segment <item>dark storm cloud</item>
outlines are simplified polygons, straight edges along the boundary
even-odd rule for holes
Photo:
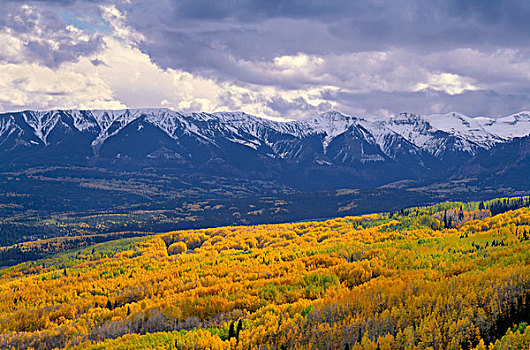
[[[332,105],[328,102],[322,103],[316,106],[308,103],[303,97],[299,97],[289,101],[285,99],[279,95],[274,95],[266,101],[266,106],[278,112],[282,115],[287,116],[306,115],[317,114],[325,112],[332,109]]]
[[[224,56],[247,59],[263,59],[300,52],[311,54],[343,53],[370,50],[382,50],[392,47],[407,47],[417,50],[438,50],[442,48],[467,47],[521,47],[530,43],[530,20],[530,2],[519,0],[506,0],[502,1],[480,0],[425,1],[421,0],[324,1],[305,0],[173,0],[117,2],[101,0],[42,0],[30,2],[72,8],[100,4],[114,4],[127,15],[128,24],[144,35],[147,40],[141,45],[152,57],[164,66],[183,66],[189,69],[216,66],[220,69],[231,64]]]
[[[38,3],[52,5],[66,6],[70,6],[77,3],[77,4],[82,3],[101,3],[105,1],[106,0],[33,0],[29,1],[25,1],[24,3],[27,4],[40,4]],[[19,4],[20,6],[21,1],[17,0],[4,0],[4,2],[8,3],[12,3]]]
[[[446,72],[466,76],[470,74],[480,84],[484,78],[484,89],[500,87],[500,95],[517,93],[513,87],[528,85],[528,77],[512,77],[505,81],[494,74],[496,62],[490,59],[491,68],[477,72],[472,63],[462,66],[460,59],[465,61],[465,56],[445,62],[444,54],[452,50],[466,48],[486,53],[501,49],[526,50],[530,42],[530,2],[509,0],[503,1],[462,0],[446,1],[382,1],[303,1],[299,0],[247,1],[169,1],[165,0],[150,8],[133,3],[120,8],[127,14],[129,24],[147,38],[139,45],[159,66],[177,68],[224,80],[233,80],[246,84],[273,84],[282,89],[298,88],[304,81],[283,80],[266,73],[251,69],[248,64],[270,61],[275,57],[300,53],[325,56],[374,51],[384,51],[398,48],[419,55],[439,56],[428,67],[434,72]],[[394,61],[394,69],[414,70],[416,61]],[[411,110],[418,108],[430,98],[416,100],[410,97],[407,101]],[[355,66],[355,70],[363,70],[364,66]],[[520,97],[509,101],[521,101]]]
[[[454,112],[459,112],[472,117],[482,116],[497,117],[504,116],[525,110],[530,110],[530,94],[500,94],[496,92],[484,90],[478,91],[466,91],[460,94],[452,95],[444,92],[431,90],[413,92],[390,92],[374,91],[363,94],[357,94],[341,92],[335,93],[330,93],[325,97],[332,101],[340,102],[344,110],[353,113],[366,113],[379,116],[381,110],[395,114],[403,112],[411,112],[425,114],[430,114]]]
[[[281,1],[213,1],[209,0],[181,1],[161,0],[151,10],[135,2],[123,8],[129,16],[130,24],[148,37],[145,46],[156,60],[165,66],[170,66],[171,62],[191,68],[207,68],[211,65],[222,66],[223,58],[217,57],[221,64],[216,64],[214,57],[226,55],[249,59],[266,58],[299,52],[314,54],[341,53],[368,50],[381,50],[390,47],[406,47],[417,50],[434,50],[455,47],[509,46],[518,47],[529,44],[530,38],[527,34],[530,30],[530,3],[525,1],[478,1],[466,0],[444,1],[406,1],[402,0],[384,1],[303,1],[299,0]],[[189,55],[194,55],[198,60],[190,60]],[[181,52],[182,60],[175,52]]]
[[[66,30],[68,16],[58,15],[63,12],[86,18],[97,24],[102,14],[100,5],[113,6],[124,15],[124,24],[144,39],[131,39],[138,48],[160,67],[181,70],[217,81],[231,83],[257,93],[249,94],[239,93],[237,99],[229,93],[221,94],[219,100],[226,106],[236,106],[246,103],[259,103],[283,115],[299,110],[309,113],[331,108],[331,102],[340,108],[369,113],[410,111],[430,113],[454,110],[473,115],[500,115],[528,108],[530,79],[530,2],[523,0],[382,0],[360,1],[332,0],[162,0],[155,1],[64,0],[42,0],[27,2],[39,10],[34,13],[18,13],[23,10],[18,1],[0,2],[0,11],[9,15],[0,17],[0,26],[29,37],[24,42],[26,60],[54,67],[66,61],[72,61],[102,49],[102,30],[98,27],[86,30],[92,39],[84,42],[71,39]],[[288,66],[278,65],[275,59],[282,56],[300,54],[322,58],[322,63],[295,68],[291,73]],[[282,91],[311,89],[321,102],[308,102],[307,94],[288,98],[282,95]],[[260,95],[259,87],[272,87],[278,90],[277,94]],[[34,35],[37,28],[43,29],[41,37]],[[56,45],[43,39],[49,36]],[[84,26],[74,22],[79,29]],[[95,65],[102,63],[93,59]]]

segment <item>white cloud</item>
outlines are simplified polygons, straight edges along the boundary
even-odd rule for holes
[[[123,104],[113,98],[112,92],[105,82],[96,76],[89,76],[67,69],[56,70],[34,64],[1,64],[0,69],[0,108],[4,110],[35,108],[37,109],[72,108],[110,108],[114,109],[123,108]]]
[[[208,109],[214,108],[215,101],[219,92],[219,86],[211,80],[196,77],[188,73],[171,69],[164,70],[155,65],[148,56],[144,54],[134,47],[111,38],[106,38],[106,50],[95,58],[105,63],[94,66],[87,58],[73,65],[74,69],[86,75],[95,75],[104,80],[114,93],[115,97],[129,107],[154,107],[161,106],[163,101],[165,106],[177,109],[189,109],[189,106],[195,102],[199,102],[203,108]],[[204,101],[211,101],[209,104]]]
[[[21,40],[15,37],[8,31],[0,31],[0,46],[3,50],[0,50],[0,62],[19,62],[23,61],[25,49]]]
[[[472,91],[474,90],[478,90],[478,87],[474,85],[465,78],[455,74],[447,73],[441,73],[437,74],[432,74],[428,77],[427,81],[417,84],[416,91],[424,90],[429,89],[446,92],[451,95],[459,94],[466,90]]]
[[[139,50],[124,29],[118,37],[109,36],[104,39],[105,45],[102,52],[85,57],[76,62],[64,63],[55,68],[25,62],[0,64],[0,106],[3,110],[27,108],[43,109],[60,108],[121,108],[164,107],[182,111],[200,111],[241,110],[245,112],[280,120],[286,117],[267,104],[279,95],[288,103],[296,103],[301,98],[309,105],[317,109],[318,105],[325,102],[320,96],[322,91],[333,87],[324,86],[302,89],[279,90],[272,86],[262,86],[246,87],[230,82],[220,82],[175,69],[163,69],[153,63],[149,56]],[[295,73],[299,69],[306,69],[307,62],[318,64],[320,59],[309,58],[309,61],[302,56],[292,57],[281,57],[274,61],[285,70]],[[304,111],[294,111],[290,117],[304,117]]]
[[[137,44],[145,40],[145,37],[140,33],[136,31],[131,27],[126,24],[126,16],[118,10],[116,6],[112,5],[108,5],[104,6],[99,6],[102,11],[102,17],[110,24],[114,38],[119,38],[123,40],[129,44]]]

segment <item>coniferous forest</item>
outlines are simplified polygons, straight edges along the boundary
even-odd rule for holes
[[[448,202],[428,207],[415,207],[387,213],[344,217],[330,220],[255,226],[233,226],[172,232],[150,236],[125,238],[69,250],[2,269],[0,273],[0,349],[375,349],[528,349],[530,345],[530,212],[528,196],[470,203]]]

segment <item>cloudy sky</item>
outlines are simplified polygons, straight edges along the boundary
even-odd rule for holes
[[[456,111],[472,116],[499,116],[530,109],[530,2],[525,0],[498,1],[482,0],[387,0],[356,1],[344,0],[170,0],[145,1],[125,0],[42,0],[38,1],[0,0],[0,110],[71,108],[110,108],[165,107],[181,111],[240,111],[267,117],[296,119],[333,109],[351,114],[367,116],[384,116],[402,112],[433,113]]]

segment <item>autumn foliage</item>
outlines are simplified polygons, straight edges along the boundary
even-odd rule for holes
[[[472,349],[505,349],[508,344],[529,344],[530,330],[523,322],[528,321],[530,297],[530,209],[525,207],[493,216],[489,209],[467,204],[455,204],[392,213],[340,218],[321,222],[215,228],[172,232],[154,236],[108,242],[3,269],[0,273],[0,349],[145,349]]]
[[[169,255],[173,255],[183,253],[187,251],[187,247],[186,243],[182,242],[174,242],[176,243],[172,243],[168,248],[168,253]]]

